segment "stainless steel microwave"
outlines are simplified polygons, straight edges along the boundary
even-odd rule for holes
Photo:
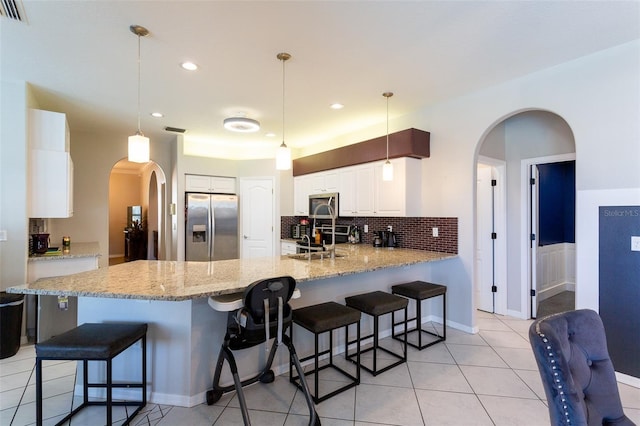
[[[322,194],[317,194],[309,195],[309,218],[320,219],[331,219],[332,217],[338,217],[339,207],[339,193],[324,193]]]

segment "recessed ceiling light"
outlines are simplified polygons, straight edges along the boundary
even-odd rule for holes
[[[265,136],[268,137],[275,137],[276,135],[275,133],[271,132],[268,133],[267,132]]]
[[[338,110],[344,108],[344,105],[340,103],[334,103],[330,105],[330,108],[333,109]]]
[[[156,118],[160,118],[164,117],[164,114],[163,114],[159,112],[153,112],[149,114],[151,115],[151,116]]]
[[[181,67],[186,70],[190,71],[194,71],[198,69],[198,67],[195,63],[187,61],[180,64]]]

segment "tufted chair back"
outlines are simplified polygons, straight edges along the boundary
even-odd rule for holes
[[[543,383],[548,403],[551,425],[635,425],[624,415],[620,399],[613,365],[608,353],[604,328],[601,319],[595,311],[585,309],[566,312],[538,319],[530,327],[529,338]]]

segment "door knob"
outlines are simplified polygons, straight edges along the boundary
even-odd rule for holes
[[[246,239],[250,238],[246,235],[243,235],[244,240],[245,239]]]

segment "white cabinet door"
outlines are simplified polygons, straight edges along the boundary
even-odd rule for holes
[[[376,216],[406,217],[411,216],[420,216],[421,208],[420,202],[421,198],[421,160],[410,158],[391,159],[393,166],[393,181],[382,181],[382,169],[384,162],[375,163],[375,168],[374,187],[375,185],[374,210]]]
[[[195,192],[209,192],[210,184],[210,177],[202,175],[193,175],[185,174],[185,190]]]
[[[188,192],[202,192],[213,193],[236,194],[236,182],[235,178],[229,177],[210,176],[204,175],[197,175],[185,174],[185,190]]]
[[[356,170],[356,193],[354,194],[357,216],[372,216],[374,213],[374,167],[371,165],[365,165],[361,166],[358,166]]]
[[[339,180],[340,184],[339,191],[339,215],[348,217],[357,215],[356,204],[356,195],[357,191],[356,180],[356,171],[355,167],[347,167],[339,170]]]
[[[301,216],[308,216],[309,202],[309,196],[311,192],[311,179],[309,175],[305,175],[303,176],[299,176],[294,178],[294,215]]]
[[[70,133],[65,114],[61,113],[34,109],[29,109],[28,126],[29,144],[31,149],[38,149],[65,152],[70,152]]]
[[[340,186],[339,191],[340,195],[340,216],[372,216],[374,205],[374,187],[373,183],[374,175],[373,165],[368,164],[356,166],[343,168],[339,172],[339,176]]]
[[[334,170],[330,171],[308,174],[311,180],[311,194],[320,194],[325,193],[338,192],[339,180],[338,171]]]
[[[30,196],[29,217],[36,218],[67,218],[73,216],[73,165],[69,152],[33,149],[30,152],[29,190]]]
[[[281,255],[296,254],[297,248],[297,244],[293,242],[285,241],[281,241]]]

